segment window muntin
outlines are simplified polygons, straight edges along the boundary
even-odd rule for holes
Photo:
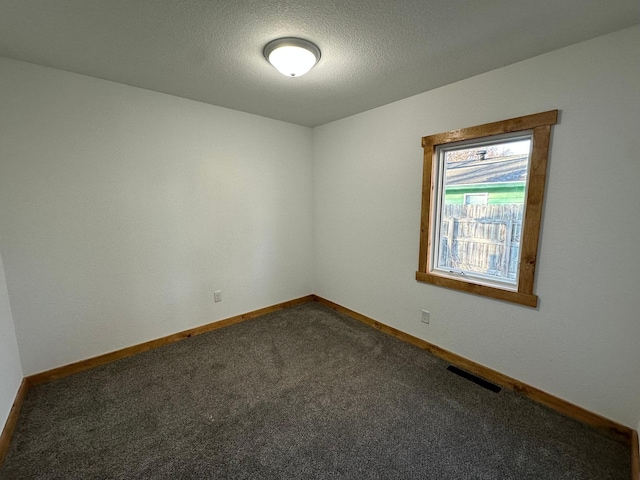
[[[534,293],[535,268],[537,263],[537,255],[551,128],[557,121],[558,110],[545,112],[423,137],[424,159],[422,205],[419,264],[415,279],[427,283],[500,299],[533,307],[537,306],[538,298]],[[438,205],[457,196],[459,204],[464,205],[464,193],[488,193],[487,188],[492,188],[497,193],[502,188],[500,195],[488,194],[488,204],[513,203],[514,197],[524,197],[521,229],[517,236],[520,244],[516,272],[511,272],[512,282],[496,281],[495,272],[475,272],[471,276],[459,271],[433,268],[437,264],[434,260],[434,240],[436,231],[442,228],[442,219]],[[439,168],[440,152],[460,150],[466,145],[471,145],[471,149],[486,150],[486,158],[495,145],[506,140],[525,139],[530,139],[528,164],[524,185],[518,177],[508,178],[498,187],[495,182],[474,183],[461,189],[459,185],[447,185],[446,194],[444,186],[445,168]],[[466,208],[481,208],[475,204]],[[510,187],[507,195],[503,187]]]

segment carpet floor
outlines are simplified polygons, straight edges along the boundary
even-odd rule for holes
[[[594,429],[541,406],[509,390],[494,393],[447,370],[448,363],[316,303],[308,303],[179,342],[29,389],[0,479],[434,479],[629,480],[631,467],[629,448]]]

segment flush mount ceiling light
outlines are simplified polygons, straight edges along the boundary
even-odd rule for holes
[[[266,45],[263,52],[265,57],[278,71],[284,75],[292,77],[298,77],[303,75],[309,71],[320,59],[321,53],[318,47],[309,41],[297,38],[288,37],[274,40]]]

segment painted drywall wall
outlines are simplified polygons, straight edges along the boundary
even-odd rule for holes
[[[16,337],[4,272],[2,258],[0,255],[0,433],[3,429],[23,377]]]
[[[0,240],[23,367],[27,375],[311,293],[311,129],[49,68],[2,59],[0,65]],[[214,290],[222,290],[222,303],[214,303]]]
[[[314,293],[634,428],[638,421],[637,400],[640,396],[640,322],[637,301],[640,278],[638,187],[640,180],[640,27],[635,27],[525,61],[314,129]],[[417,282],[414,277],[418,262],[422,168],[421,136],[544,111],[560,109],[560,123],[554,127],[539,256],[536,291],[540,298],[537,310]],[[431,312],[430,325],[420,323],[421,308]]]

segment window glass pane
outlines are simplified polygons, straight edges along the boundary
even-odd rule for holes
[[[434,264],[436,269],[458,275],[464,275],[476,278],[480,282],[495,282],[516,287],[520,255],[520,241],[524,212],[531,143],[530,137],[520,134],[517,138],[506,139],[500,142],[467,144],[462,146],[442,148],[439,153],[442,190],[439,205],[440,222],[435,243]]]

